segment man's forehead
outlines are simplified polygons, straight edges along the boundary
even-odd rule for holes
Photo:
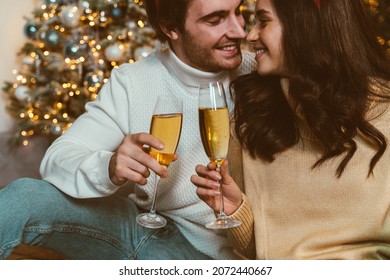
[[[195,16],[195,15],[200,17],[213,13],[217,11],[228,11],[233,9],[234,10],[238,8],[243,1],[241,0],[189,0],[187,15],[188,17]]]

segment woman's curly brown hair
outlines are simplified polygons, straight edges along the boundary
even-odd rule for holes
[[[365,118],[372,97],[390,100],[390,59],[376,39],[378,33],[365,5],[362,0],[330,0],[322,1],[319,9],[313,0],[296,0],[292,1],[272,0],[274,6],[283,28],[282,46],[289,75],[289,96],[293,102],[293,107],[289,104],[283,94],[279,77],[267,76],[262,77],[255,73],[243,76],[232,83],[235,101],[235,131],[241,144],[252,156],[272,161],[277,153],[284,151],[298,142],[300,138],[294,111],[298,108],[316,138],[321,142],[323,149],[322,157],[312,166],[315,167],[334,157],[342,155],[342,159],[336,171],[336,176],[340,177],[357,148],[354,138],[358,132],[365,136],[365,139],[376,146],[377,151],[370,163],[368,175],[372,174],[374,167],[385,151],[387,144],[386,137]],[[383,90],[381,94],[371,89],[373,83]]]

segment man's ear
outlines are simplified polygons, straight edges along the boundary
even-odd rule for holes
[[[162,31],[172,40],[177,40],[179,37],[179,35],[176,29],[171,29],[169,28],[165,25],[161,24],[160,26]]]

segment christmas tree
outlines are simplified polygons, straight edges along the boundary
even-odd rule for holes
[[[378,39],[381,45],[383,45],[389,56],[390,54],[390,0],[363,0],[368,6],[373,15],[377,21],[379,28],[380,35],[378,33]]]
[[[70,127],[74,120],[84,112],[85,103],[95,99],[100,89],[109,77],[112,69],[126,62],[132,63],[149,55],[159,44],[152,29],[148,23],[147,18],[142,0],[43,0],[42,5],[33,12],[31,17],[27,18],[24,28],[24,33],[28,40],[20,51],[19,55],[23,56],[23,64],[20,70],[15,72],[15,82],[6,82],[3,88],[8,100],[7,110],[16,119],[16,132],[12,142],[17,145],[28,145],[30,139],[38,135],[44,135],[52,140],[59,136]],[[379,37],[381,43],[390,50],[390,6],[387,0],[364,0],[378,20],[383,32]],[[246,20],[248,29],[254,21],[253,11],[256,0],[247,0],[242,3],[241,9]]]
[[[28,40],[19,53],[23,58],[23,66],[16,74],[16,82],[6,82],[4,89],[9,98],[8,111],[16,118],[17,131],[14,140],[17,144],[28,145],[28,139],[37,135],[46,135],[53,139],[61,135],[84,110],[85,103],[95,99],[100,89],[110,75],[112,69],[125,62],[133,62],[147,56],[156,46],[154,31],[148,25],[143,3],[137,0],[131,1],[117,0],[94,1],[44,0],[41,6],[35,10],[30,18],[26,18],[26,22],[23,31]]]
[[[27,18],[23,31],[28,40],[20,51],[19,55],[23,56],[23,64],[20,70],[14,72],[16,77],[14,82],[6,82],[3,88],[8,100],[7,110],[16,119],[16,132],[13,142],[17,145],[28,145],[30,138],[39,135],[45,135],[52,140],[61,135],[84,111],[84,104],[95,99],[100,89],[109,77],[112,69],[126,62],[132,63],[149,55],[159,44],[152,29],[148,23],[146,14],[142,0],[43,0],[42,5],[33,12],[31,17]],[[249,0],[242,7],[244,13],[249,20],[249,4],[253,8],[254,0]]]

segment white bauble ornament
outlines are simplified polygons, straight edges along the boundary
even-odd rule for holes
[[[126,24],[129,29],[132,30],[136,30],[138,26],[136,22],[133,20],[129,20]]]
[[[62,134],[62,129],[60,125],[54,125],[52,128],[51,132],[55,135],[59,136],[60,135]]]
[[[119,44],[118,42],[107,47],[104,52],[105,56],[106,57],[108,61],[119,61],[123,58],[124,54],[124,49],[123,45]]]
[[[62,9],[60,18],[63,24],[68,27],[74,27],[78,26],[80,21],[81,13],[78,7],[76,6],[67,6]]]
[[[35,60],[31,55],[27,55],[23,57],[22,63],[26,65],[33,65],[35,61]]]
[[[85,0],[86,1],[82,1],[81,6],[85,9],[90,8],[90,3],[89,2]]]
[[[142,47],[140,47],[136,49],[134,55],[136,60],[141,60],[146,57],[153,52],[153,48],[146,46]]]
[[[27,86],[21,85],[16,88],[14,93],[16,98],[21,101],[25,100],[29,95],[29,88]]]
[[[61,0],[45,0],[44,3],[49,6],[52,5],[60,5],[64,2]]]

